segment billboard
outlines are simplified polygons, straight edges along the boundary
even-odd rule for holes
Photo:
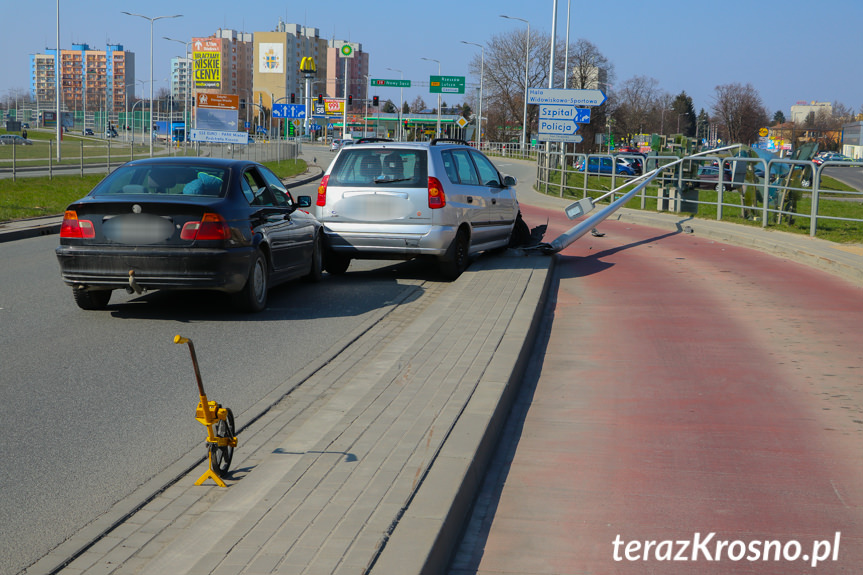
[[[194,38],[192,42],[193,50],[194,72],[195,87],[202,89],[221,89],[221,51],[220,44],[217,39],[209,38]]]
[[[284,74],[284,45],[280,43],[262,43],[259,44],[259,64],[258,73],[273,73]]]
[[[238,109],[239,99],[237,95],[229,95],[198,93],[196,97],[196,127],[201,131],[235,132],[239,129],[238,120]]]

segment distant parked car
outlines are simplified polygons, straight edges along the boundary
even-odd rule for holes
[[[587,170],[589,174],[612,174],[612,157],[588,157]],[[615,158],[615,173],[628,176],[636,176],[634,169],[624,162],[622,158]],[[583,161],[576,164],[576,169],[580,171],[586,170]],[[621,160],[619,163],[617,160]]]
[[[853,162],[853,159],[838,153],[827,153],[827,154],[816,156],[812,161],[817,165],[821,165],[825,162]]]
[[[622,154],[615,157],[617,164],[625,164],[631,168],[637,176],[643,174],[643,155],[637,153],[630,155],[631,154],[622,155]]]
[[[331,151],[336,151],[345,146],[353,143],[353,140],[350,138],[345,138],[343,139],[334,139],[331,145]]]
[[[712,188],[718,191],[719,187],[719,167],[714,162],[714,165],[705,165],[699,166],[697,173],[698,181],[698,187],[703,188]],[[723,191],[727,191],[740,187],[733,182],[733,173],[725,161],[726,166],[723,173]]]
[[[95,135],[93,129],[89,128],[85,128],[83,131],[83,135],[88,136],[93,136]]]
[[[0,136],[0,144],[7,145],[31,145],[33,144],[32,140],[24,138],[21,136],[14,134],[4,134]]]

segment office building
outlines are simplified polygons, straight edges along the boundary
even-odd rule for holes
[[[283,103],[290,102],[290,95],[294,94],[295,104],[308,103],[305,92],[306,86],[305,75],[299,71],[302,60],[307,57],[313,58],[316,64],[317,72],[311,80],[310,92],[314,95],[325,92],[327,42],[319,36],[319,29],[285,23],[280,20],[275,31],[255,33],[254,102],[269,110],[274,102]]]

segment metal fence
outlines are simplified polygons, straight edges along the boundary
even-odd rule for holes
[[[680,158],[676,156],[643,156],[624,154],[588,154],[537,151],[535,188],[543,193],[576,199],[587,197],[596,198],[608,194],[611,200],[625,192],[627,184],[639,176],[620,173],[624,168],[612,167],[622,160],[641,159],[644,173],[656,169],[660,170],[654,184],[642,190],[628,207],[654,210],[686,213],[723,220],[745,220],[757,222],[763,227],[785,223],[800,226],[802,221],[808,220],[808,234],[815,237],[819,231],[837,228],[841,223],[857,241],[863,240],[863,193],[859,190],[837,190],[825,187],[823,182],[824,170],[833,167],[863,167],[863,162],[825,162],[820,165],[810,161],[728,156],[702,156],[695,158],[686,157],[681,164],[667,170],[662,167]]]
[[[112,139],[80,139],[63,141],[61,149],[61,161],[56,160],[56,142],[52,140],[33,140],[33,145],[0,145],[0,177],[14,178],[25,176],[46,175],[50,176],[74,173],[108,173],[125,162],[150,156],[149,142],[125,142]],[[154,143],[153,157],[194,156],[245,159],[262,163],[297,159],[302,152],[302,142],[277,140],[251,143],[245,145],[229,144],[209,144],[190,142],[183,142],[167,145],[163,142]]]

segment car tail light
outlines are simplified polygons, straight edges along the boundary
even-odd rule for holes
[[[184,240],[227,240],[231,237],[230,229],[225,220],[220,215],[213,213],[205,213],[202,217],[200,221],[191,221],[186,223],[181,230],[180,238]]]
[[[318,194],[316,204],[318,206],[326,206],[326,190],[328,183],[329,175],[325,175],[322,179],[320,184],[318,188]]]
[[[428,180],[428,205],[430,209],[436,209],[444,207],[446,204],[445,196],[442,184],[437,178],[429,177]]]
[[[61,238],[72,238],[89,239],[95,237],[95,231],[92,222],[88,220],[79,220],[76,212],[71,210],[65,211],[63,222],[61,226],[60,235]]]

